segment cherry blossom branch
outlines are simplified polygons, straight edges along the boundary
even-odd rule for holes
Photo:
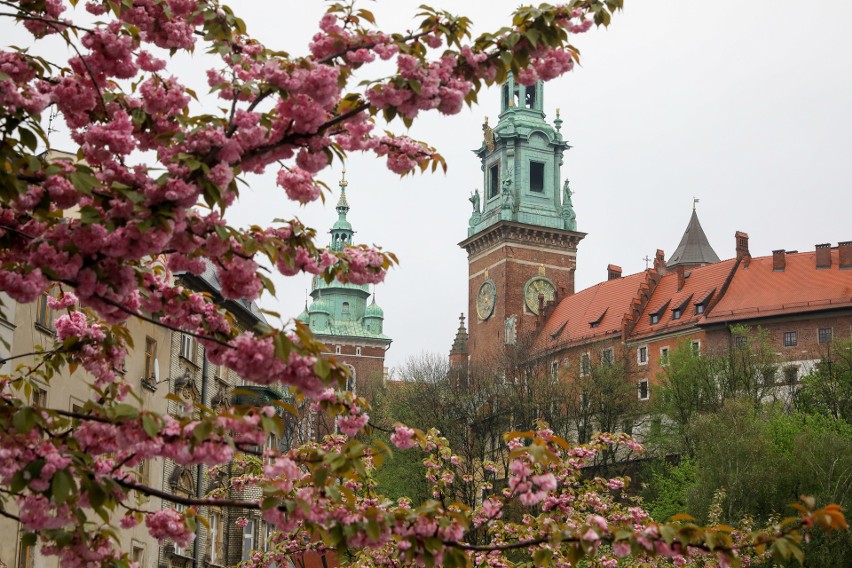
[[[114,479],[115,483],[127,489],[134,490],[147,495],[160,498],[170,502],[187,506],[198,506],[229,507],[256,510],[260,510],[260,504],[256,501],[206,499],[202,499],[185,497],[160,490],[144,485],[134,483],[119,479]]]

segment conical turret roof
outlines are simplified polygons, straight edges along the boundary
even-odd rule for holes
[[[689,223],[677,248],[667,262],[667,269],[682,265],[691,266],[701,266],[718,262],[720,260],[710,244],[708,239],[701,226],[694,207]]]
[[[459,319],[459,327],[450,352],[451,355],[458,354],[468,354],[468,335],[465,324],[464,314],[462,313]]]

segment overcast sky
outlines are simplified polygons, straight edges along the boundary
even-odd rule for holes
[[[693,196],[699,198],[698,214],[713,247],[722,259],[734,256],[734,231],[747,231],[753,256],[771,254],[772,249],[811,250],[818,243],[852,240],[850,171],[852,151],[852,1],[818,0],[805,4],[788,0],[625,0],[625,10],[614,17],[611,27],[573,37],[582,54],[582,65],[561,79],[545,84],[545,110],[550,121],[561,108],[564,135],[573,147],[566,153],[562,176],[571,180],[579,230],[589,234],[579,245],[576,278],[578,291],[605,279],[607,263],[622,265],[625,275],[645,269],[643,257],[660,248],[672,254],[689,219]],[[448,160],[448,173],[399,178],[370,156],[352,156],[348,166],[350,215],[358,242],[377,244],[398,254],[401,263],[378,288],[378,303],[386,310],[385,331],[394,340],[386,359],[392,368],[421,351],[448,353],[461,313],[467,309],[467,255],[456,245],[466,237],[470,191],[481,186],[480,162],[470,151],[480,145],[482,119],[488,115],[494,125],[499,109],[497,89],[480,93],[480,106],[456,116],[424,115],[409,134],[435,145]],[[324,9],[323,2],[291,3],[247,0],[230,3],[247,22],[249,31],[271,47],[302,55]],[[244,191],[230,221],[242,225],[297,215],[324,235],[334,220],[335,193],[326,205],[297,206],[287,201],[270,176],[251,178],[252,191]],[[472,18],[479,32],[506,24],[517,1],[430,2]],[[407,30],[422,0],[365,2],[386,32]],[[278,300],[263,303],[293,317],[303,308],[307,277],[280,280]],[[336,188],[339,167],[325,174],[324,180]]]

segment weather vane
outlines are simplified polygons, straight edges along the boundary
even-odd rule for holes
[[[693,197],[693,211],[697,210],[696,209],[696,205],[700,202],[700,199],[695,197]]]

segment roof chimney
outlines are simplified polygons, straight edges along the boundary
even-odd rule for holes
[[[784,271],[786,266],[786,254],[784,249],[781,249],[773,251],[773,271]]]
[[[665,252],[661,249],[657,249],[654,260],[654,268],[657,273],[661,275],[665,275],[666,273]]]
[[[842,269],[852,269],[852,241],[847,241],[843,242],[839,242],[838,246],[839,252],[839,267]]]
[[[831,269],[831,247],[830,243],[816,244],[816,269]]]
[[[619,266],[613,264],[609,264],[607,268],[608,274],[608,280],[612,280],[621,278],[622,274],[622,268]]]
[[[679,292],[683,289],[685,282],[685,269],[683,265],[679,265],[676,267],[677,277],[677,291]]]
[[[736,247],[736,256],[737,260],[741,260],[746,257],[750,257],[749,247],[748,245],[749,237],[747,233],[740,231],[736,231],[735,235]]]

